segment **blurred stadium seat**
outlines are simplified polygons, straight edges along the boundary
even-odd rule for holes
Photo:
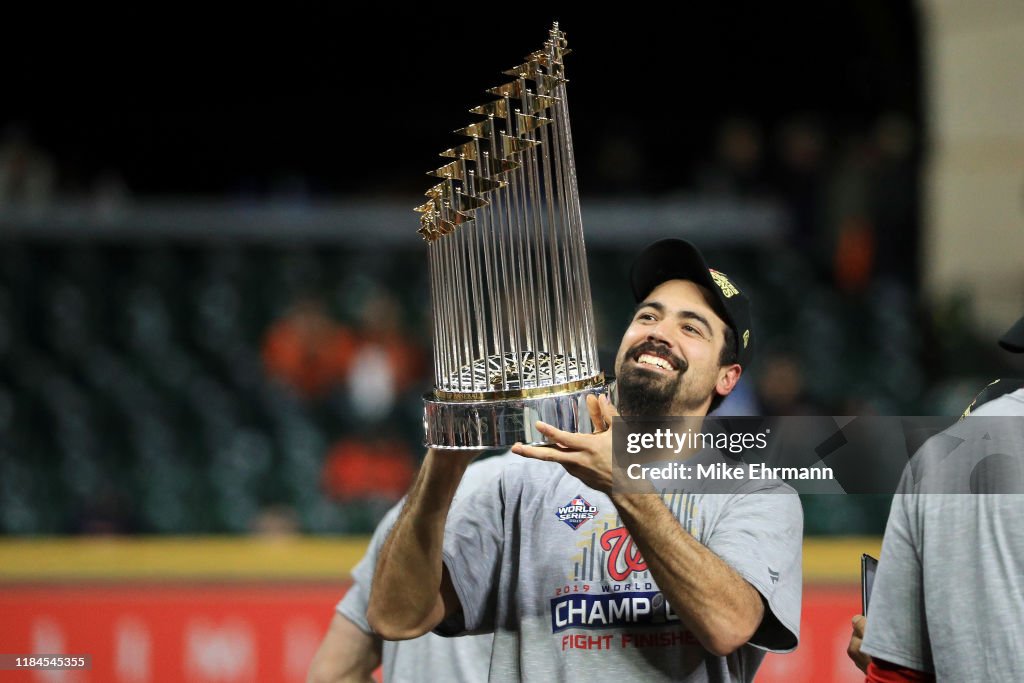
[[[317,295],[329,315],[359,335],[363,305],[382,287],[399,307],[403,338],[427,354],[427,304],[421,253],[412,249],[371,253],[345,248],[162,243],[120,244],[93,242],[58,244],[24,239],[6,243],[0,269],[0,419],[4,433],[0,503],[0,531],[12,534],[99,532],[200,533],[250,531],[263,510],[279,505],[294,510],[301,530],[313,532],[367,532],[394,498],[396,491],[362,492],[363,499],[331,498],[325,487],[325,463],[332,446],[343,438],[398,438],[413,453],[420,453],[419,396],[431,383],[422,370],[398,386],[401,391],[382,413],[353,410],[352,397],[342,390],[307,399],[268,377],[260,357],[265,333],[299,296]],[[797,361],[804,409],[831,414],[862,412],[910,414],[931,412],[926,349],[920,330],[927,322],[912,294],[897,282],[878,282],[860,294],[838,293],[791,250],[757,246],[709,250],[709,261],[737,276],[755,295],[761,364],[771,363],[773,350],[785,350]],[[616,339],[633,305],[622,287],[629,257],[608,248],[591,248],[590,256],[602,338]],[[872,533],[882,530],[886,500],[849,498],[821,503],[808,499],[807,527],[812,533]],[[334,491],[363,490],[338,484],[335,464]],[[754,379],[766,368],[753,365]]]

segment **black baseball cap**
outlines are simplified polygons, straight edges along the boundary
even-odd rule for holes
[[[1024,317],[1022,317],[1000,338],[998,342],[1001,347],[1006,350],[1015,353],[1024,353]]]
[[[639,303],[661,283],[674,279],[688,280],[707,288],[715,298],[724,321],[734,330],[737,346],[737,361],[745,370],[752,359],[753,341],[749,299],[726,274],[708,267],[700,251],[690,242],[679,239],[665,239],[654,243],[645,248],[633,262],[630,274],[630,280],[635,300]]]

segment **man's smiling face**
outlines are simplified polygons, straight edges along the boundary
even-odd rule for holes
[[[632,320],[623,337],[616,359],[616,370],[620,411],[625,415],[705,415],[715,393],[728,394],[739,379],[741,368],[737,365],[721,366],[720,361],[725,340],[726,324],[709,305],[710,293],[691,281],[676,279],[659,284],[637,307]]]

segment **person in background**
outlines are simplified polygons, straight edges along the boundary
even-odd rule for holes
[[[337,606],[334,616],[310,667],[307,683],[362,683],[371,680],[376,667],[383,665],[384,683],[433,683],[437,681],[456,683],[474,683],[487,679],[492,640],[491,634],[449,638],[428,634],[416,639],[398,642],[384,641],[371,630],[366,617],[371,582],[380,549],[401,510],[401,502],[388,512],[375,531],[364,557],[353,570],[351,586]],[[479,460],[468,468],[456,496],[463,496],[498,474],[502,468],[520,458],[510,453]]]
[[[1024,638],[1024,470],[1024,381],[999,379],[988,386],[965,411],[961,421],[942,434],[960,441],[950,453],[942,453],[938,466],[969,459],[969,493],[915,493],[929,478],[918,471],[916,488],[907,483],[915,478],[910,466],[892,505],[871,599],[871,619],[856,615],[847,653],[871,683],[915,681],[964,681],[1011,682],[1024,680],[1024,661],[1019,650]],[[1024,318],[1020,319],[998,342],[1011,353],[1024,353]],[[918,460],[923,468],[930,461]],[[948,491],[955,488],[942,481]]]
[[[346,380],[355,350],[355,341],[351,332],[330,316],[322,302],[318,298],[307,296],[296,301],[283,316],[270,327],[264,338],[262,356],[267,373],[289,387],[299,395],[309,400],[321,399]]]

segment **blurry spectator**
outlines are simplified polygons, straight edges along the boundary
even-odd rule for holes
[[[833,264],[836,284],[840,290],[848,292],[859,292],[864,290],[870,282],[875,258],[875,232],[873,224],[864,216],[848,216],[840,223]]]
[[[764,415],[773,416],[815,415],[820,413],[804,396],[804,379],[800,365],[795,358],[787,354],[777,354],[767,358],[757,381],[757,388]]]
[[[291,506],[278,504],[263,507],[251,522],[251,527],[254,534],[270,538],[284,538],[299,534],[299,522],[297,513]]]
[[[780,167],[777,174],[781,194],[789,209],[793,220],[793,238],[795,246],[809,255],[819,254],[818,263],[822,265],[822,218],[824,201],[826,140],[824,132],[816,122],[809,118],[794,118],[783,125],[779,137],[779,155]]]
[[[874,132],[878,161],[871,187],[872,210],[877,228],[878,240],[879,272],[913,286],[917,276],[917,218],[919,193],[915,157],[915,134],[912,124],[902,115],[888,114],[879,121]]]
[[[6,129],[0,142],[0,205],[19,204],[38,206],[49,202],[53,194],[56,176],[54,166],[48,155],[32,143],[26,131],[21,127],[13,125]]]
[[[735,118],[727,121],[720,127],[714,161],[698,173],[697,183],[699,191],[716,196],[741,197],[748,197],[762,194],[765,190],[763,162],[763,149],[761,132],[754,122],[742,118]]]
[[[361,308],[357,344],[348,376],[348,390],[351,408],[360,420],[380,420],[389,414],[398,396],[416,383],[424,369],[422,349],[410,340],[401,327],[401,309],[395,298],[388,291],[378,290],[366,298]]]
[[[412,480],[414,472],[414,459],[411,449],[405,442],[393,439],[371,439],[349,438],[338,441],[328,452],[323,469],[323,485],[328,495],[340,502],[348,502],[364,500],[379,500],[396,501],[404,495]]]
[[[263,360],[268,373],[289,386],[302,396],[311,399],[321,398],[343,381],[353,358],[354,340],[347,329],[329,316],[320,300],[307,296],[296,302],[282,318],[273,324],[266,334],[263,345]]]
[[[836,284],[845,291],[863,291],[873,278],[880,275],[910,285],[916,281],[917,176],[913,158],[914,133],[910,123],[899,115],[891,114],[881,118],[869,137],[855,136],[849,140],[831,179],[828,200],[828,222],[832,239],[833,261]]]
[[[870,191],[877,155],[871,142],[860,136],[853,136],[844,142],[836,167],[829,181],[827,204],[827,229],[824,237],[832,253],[832,265],[836,286],[846,292],[859,292],[866,288],[872,276],[874,267],[876,241]]]

